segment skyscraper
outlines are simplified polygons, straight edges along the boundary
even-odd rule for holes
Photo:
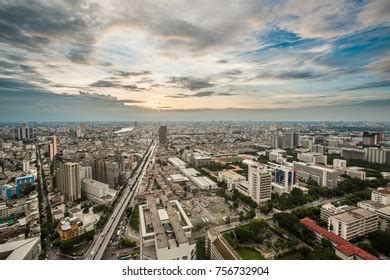
[[[50,160],[53,160],[54,157],[57,153],[57,136],[53,136],[49,137],[50,142],[49,145],[49,156]]]
[[[14,129],[14,133],[15,139],[21,140],[28,139],[33,139],[33,133],[32,128],[31,128],[26,124],[28,123],[22,123],[20,127]]]
[[[80,198],[81,198],[81,193],[80,176],[78,164],[69,162],[60,164],[60,169],[56,172],[57,186],[61,192],[65,194],[65,199],[72,202]]]
[[[160,145],[165,145],[167,142],[167,126],[160,126],[159,131],[159,141]]]
[[[258,204],[262,204],[271,198],[271,174],[268,172],[266,167],[257,164],[255,165],[249,164],[248,169],[248,174],[249,196]]]

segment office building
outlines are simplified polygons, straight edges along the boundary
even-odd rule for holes
[[[120,170],[119,165],[117,162],[109,161],[101,159],[94,159],[91,164],[92,166],[92,178],[98,181],[108,184],[110,188],[114,188],[119,185],[120,177]]]
[[[159,141],[160,145],[165,145],[167,142],[167,126],[160,126],[159,131]]]
[[[338,169],[345,169],[347,166],[347,162],[346,160],[338,159],[334,159],[333,162],[333,168]]]
[[[315,164],[327,164],[327,156],[317,153],[302,153],[298,154],[298,159],[306,163]]]
[[[373,163],[377,163],[381,164],[390,163],[390,150],[386,149],[371,147],[364,149],[365,153],[365,160],[366,160]]]
[[[293,167],[283,166],[278,166],[275,170],[274,176],[276,181],[272,183],[272,190],[273,192],[282,193],[286,192],[287,193],[291,192],[292,188],[296,183],[296,172],[294,168]]]
[[[0,244],[0,260],[38,260],[41,252],[41,246],[40,237],[35,237],[16,241],[8,242]]]
[[[335,169],[321,165],[309,164],[304,163],[300,162],[295,162],[293,163],[297,173],[297,177],[301,180],[306,182],[311,179],[318,183],[318,185],[326,187],[333,188],[337,186],[338,182],[338,171]]]
[[[348,241],[375,231],[378,230],[378,216],[377,214],[362,208],[354,208],[356,209],[349,210],[339,214],[334,215],[329,217],[329,225],[330,231]]]
[[[50,160],[54,160],[53,159],[57,153],[57,138],[56,136],[52,136],[50,137],[49,138],[49,156]]]
[[[321,206],[320,219],[327,223],[329,222],[329,217],[334,215],[342,213],[349,210],[355,209],[355,207],[347,205],[345,205],[337,206],[337,207],[330,203],[329,203]]]
[[[109,185],[89,178],[82,180],[81,187],[82,194],[88,199],[96,203],[103,204],[111,204],[115,198],[117,192],[113,189],[109,188]]]
[[[146,199],[147,203],[139,206],[141,257],[142,260],[189,260],[195,258],[195,243],[191,238],[193,225],[180,204],[177,200],[169,201],[165,194],[157,198],[150,196]]]
[[[81,198],[81,184],[79,168],[77,163],[66,162],[68,163],[61,163],[59,169],[56,174],[57,187],[64,195],[66,200],[72,202],[76,200]]]
[[[365,131],[367,132],[363,132],[363,147],[365,147],[376,146],[379,142],[383,141],[384,137],[384,133],[382,132],[375,132],[373,133],[369,132]]]
[[[365,159],[365,151],[361,149],[347,148],[342,148],[341,151],[341,157],[348,160],[350,159],[354,159],[363,160]]]
[[[271,174],[268,172],[266,167],[256,163],[249,162],[248,167],[248,193],[251,198],[258,204],[263,204],[267,201],[271,199],[271,189],[272,191],[271,182]]]
[[[32,128],[31,128],[26,124],[28,123],[22,123],[20,127],[14,129],[14,135],[15,139],[20,140],[29,140],[33,139],[33,132]]]
[[[390,205],[390,187],[382,187],[378,188],[371,193],[371,200],[382,204],[385,205]]]

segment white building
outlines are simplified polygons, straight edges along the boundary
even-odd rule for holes
[[[273,151],[269,153],[269,160],[275,162],[276,162],[282,165],[283,164],[288,160],[283,156],[283,154],[278,153],[274,151]]]
[[[258,204],[262,204],[271,199],[271,175],[265,166],[257,164],[248,164],[248,184],[249,190],[248,188],[249,196]]]
[[[32,238],[15,241],[0,244],[0,260],[38,260],[41,252],[41,246],[40,237],[36,237]]]
[[[302,153],[298,154],[298,159],[306,163],[315,164],[326,164],[327,162],[327,156],[323,155],[319,153]]]
[[[304,163],[300,162],[295,162],[293,163],[297,173],[297,176],[300,180],[307,181],[310,179],[315,181],[321,186],[333,188],[337,186],[338,182],[338,171],[335,169],[321,165],[309,164]]]
[[[246,177],[239,174],[231,170],[227,170],[229,171],[223,171],[218,173],[218,180],[221,182],[225,182],[227,186],[227,189],[230,191],[236,188],[240,183],[241,182],[246,180]]]
[[[113,189],[109,188],[109,185],[92,179],[83,179],[82,182],[82,186],[81,190],[82,192],[86,197],[88,199],[96,203],[105,204],[110,204],[114,199],[116,195],[116,191]]]
[[[329,223],[330,231],[348,241],[360,236],[362,236],[377,230],[379,229],[378,222],[378,216],[377,214],[362,208],[355,208],[355,209],[343,212],[343,213],[335,215],[329,217]]]
[[[333,162],[333,168],[338,169],[345,169],[347,166],[347,162],[346,160],[338,159],[334,159]]]
[[[169,201],[165,195],[161,195],[158,199],[151,196],[147,197],[147,203],[139,206],[141,254],[141,260],[189,260],[195,258],[195,242],[191,239],[193,225],[184,211],[180,203],[176,200]]]
[[[375,201],[384,205],[390,205],[390,187],[382,187],[378,188],[371,193],[371,200]]]
[[[274,178],[275,176],[275,182],[271,183],[273,192],[282,193],[290,193],[293,187],[296,183],[296,172],[293,166],[279,166],[275,168]]]
[[[176,157],[170,157],[172,158],[168,158],[169,163],[170,163],[177,168],[182,169],[186,168],[186,166],[187,164],[183,161]]]
[[[365,159],[370,162],[382,164],[388,162],[389,155],[390,151],[386,149],[381,149],[374,147],[364,148],[365,154]]]

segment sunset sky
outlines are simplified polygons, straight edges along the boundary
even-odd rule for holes
[[[284,1],[280,0],[252,1],[205,0],[201,1],[81,1],[75,0],[53,1],[10,1],[2,0],[0,7],[0,120],[125,120],[129,119],[150,120],[243,119],[287,120],[291,119],[368,120],[390,120],[390,0],[369,1],[314,1],[306,0]]]

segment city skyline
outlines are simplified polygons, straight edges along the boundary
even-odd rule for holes
[[[3,1],[0,5],[0,71],[0,120],[5,121],[112,121],[135,120],[155,121],[230,120],[269,120],[273,121],[296,120],[354,120],[385,121],[389,119],[390,100],[389,89],[389,21],[386,17],[390,8],[388,1],[184,1],[117,1]]]

